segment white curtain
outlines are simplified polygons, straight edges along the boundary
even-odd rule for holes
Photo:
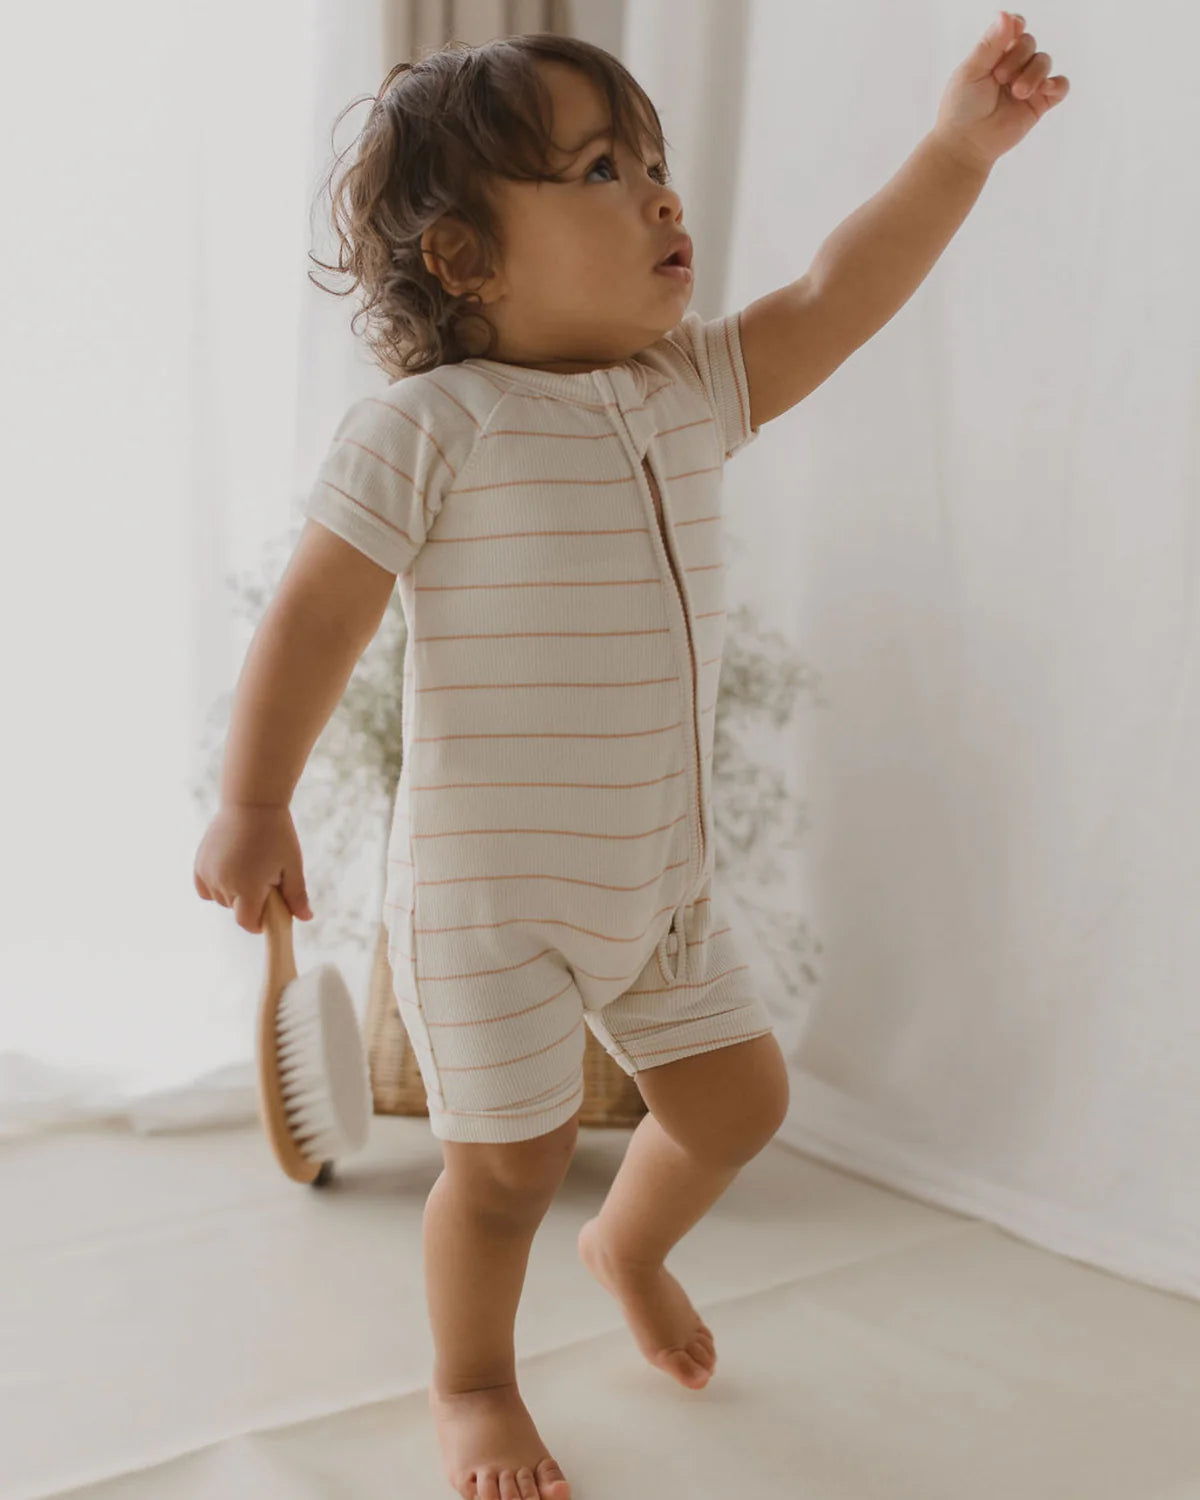
[[[804,714],[790,752],[811,825],[793,896],[822,944],[819,979],[804,996],[773,994],[792,1067],[792,1113],[780,1137],[816,1157],[1087,1263],[1192,1297],[1200,1294],[1200,690],[1200,198],[1195,191],[1200,105],[1192,61],[1200,24],[1189,8],[1154,0],[1130,17],[1110,1],[1046,0],[1026,22],[1072,85],[1071,97],[996,167],[975,209],[911,302],[815,393],[777,421],[726,472],[726,506],[739,547],[730,572],[731,595],[755,602],[821,676],[828,705]],[[740,56],[724,34],[716,49],[666,0],[634,7],[624,60],[692,145],[684,209],[714,151],[713,78],[743,78],[735,168],[698,206],[707,232],[728,225],[728,279],[714,291],[720,309],[739,307],[803,273],[828,231],[887,181],[931,124],[947,77],[991,20],[987,8],[943,0],[907,5],[797,6],[785,0],[714,3],[702,13],[714,37],[747,20]]]
[[[1192,993],[1200,975],[1196,804],[1200,348],[1195,167],[1200,111],[1190,60],[1200,26],[1186,9],[1155,0],[1137,12],[1138,53],[1112,0],[1050,0],[1029,25],[1072,82],[1072,97],[996,168],[979,203],[924,285],[886,328],[728,469],[732,599],[750,601],[822,679],[826,698],[791,729],[784,758],[811,825],[786,892],[820,942],[810,984],[765,989],[793,1068],[793,1109],[780,1137],[815,1156],[1091,1264],[1195,1297],[1200,1286],[1200,1035]],[[21,12],[3,93],[10,230],[3,243],[6,474],[16,542],[2,552],[7,697],[0,1030],[0,1128],[19,1130],[119,1116],[142,1130],[253,1116],[252,1029],[263,943],[193,892],[190,865],[208,815],[191,798],[205,718],[239,672],[251,626],[235,620],[224,579],[265,566],[346,403],[378,378],[347,331],[351,307],[307,286],[305,250],[330,248],[313,195],[329,163],[333,116],[381,79],[383,6],[123,4]],[[700,266],[694,307],[711,317],[802,275],[825,234],[888,179],[932,122],[941,88],[991,15],[956,1],[801,8],[781,0],[629,0],[621,56],[659,104]],[[296,926],[299,962],[331,957],[363,996],[371,951],[318,945],[316,923]],[[363,848],[362,903],[378,900],[378,850]],[[361,106],[341,126],[340,150],[361,124]]]
[[[192,800],[202,729],[214,699],[235,681],[250,629],[239,632],[224,582],[290,522],[306,222],[317,7],[286,0],[179,0],[168,6],[137,0],[101,6],[71,3],[23,7],[6,20],[3,109],[7,229],[0,242],[8,544],[0,551],[6,696],[0,950],[0,1128],[7,1132],[114,1117],[247,1057],[262,942],[194,893],[190,864],[207,818]],[[177,1119],[205,1114],[204,1097],[181,1098]]]
[[[6,721],[0,913],[0,1137],[111,1120],[145,1132],[253,1120],[257,1109],[252,1046],[266,940],[238,929],[229,911],[195,894],[193,856],[211,814],[228,705],[258,615],[301,528],[299,504],[344,407],[383,379],[348,326],[357,302],[315,290],[306,253],[337,261],[323,181],[355,136],[386,70],[405,53],[520,30],[571,28],[564,0],[371,0],[335,7],[318,0],[176,0],[120,0],[101,9],[70,0],[52,9],[26,6],[6,27],[3,114],[8,231],[0,240],[5,481],[12,529],[0,556]],[[383,821],[339,862],[323,861],[308,771],[293,801],[317,922],[294,925],[298,964],[337,963],[364,1011],[382,891]],[[573,29],[604,44],[620,31],[608,0]]]

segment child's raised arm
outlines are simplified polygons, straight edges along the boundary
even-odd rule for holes
[[[796,405],[896,314],[926,277],[977,200],[996,160],[1020,141],[1049,109],[1066,97],[1070,83],[1064,76],[1049,77],[1051,60],[1023,30],[1024,18],[1004,13],[952,75],[941,101],[936,123],[886,186],[848,217],[821,244],[808,271],[800,279],[748,305],[740,314],[740,333],[750,395],[751,424],[756,427]]]

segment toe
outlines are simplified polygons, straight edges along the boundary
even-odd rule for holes
[[[499,1488],[500,1500],[522,1500],[515,1471],[503,1470],[499,1476]]]
[[[532,1470],[526,1467],[519,1470],[516,1476],[520,1500],[540,1500],[536,1478]]]
[[[662,1359],[669,1371],[685,1385],[693,1386],[708,1377],[709,1371],[695,1360],[686,1350],[677,1349],[663,1354]]]
[[[688,1346],[688,1352],[696,1363],[707,1370],[711,1370],[714,1363],[714,1352],[705,1340],[698,1338]]]
[[[542,1500],[570,1500],[570,1489],[559,1465],[553,1459],[545,1459],[537,1466],[536,1475]]]
[[[477,1477],[478,1500],[500,1500],[498,1476],[494,1471],[486,1471]]]

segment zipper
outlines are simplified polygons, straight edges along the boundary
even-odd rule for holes
[[[697,725],[698,711],[698,675],[695,656],[695,650],[688,613],[677,571],[677,562],[667,534],[661,491],[647,454],[642,459],[642,464],[651,492],[660,533],[670,566],[687,633],[692,683],[692,726],[693,730],[697,820],[700,848],[699,873],[704,871],[707,843],[700,790],[701,780],[700,743]],[[681,930],[679,942],[685,941]]]

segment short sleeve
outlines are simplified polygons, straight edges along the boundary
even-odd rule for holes
[[[729,458],[759,436],[761,428],[750,426],[750,406],[748,380],[743,359],[740,334],[740,312],[734,312],[706,322],[696,311],[688,311],[666,338],[682,351],[698,374],[717,422],[725,459]]]
[[[398,575],[406,572],[424,543],[453,475],[433,428],[434,407],[420,377],[406,377],[376,394],[356,400],[347,410],[338,425],[303,506],[303,515],[320,523],[382,567]]]

